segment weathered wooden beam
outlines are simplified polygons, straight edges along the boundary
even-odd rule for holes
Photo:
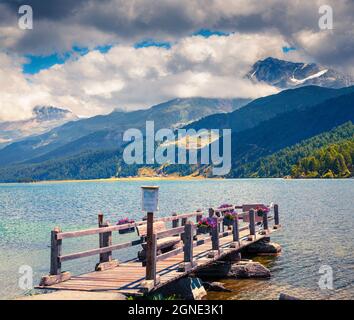
[[[263,227],[265,231],[268,231],[269,227],[268,229],[268,212],[264,212],[263,215]]]
[[[95,269],[95,271],[103,271],[113,269],[120,265],[119,264],[118,260],[114,259],[114,260],[109,261],[96,264]]]
[[[177,228],[179,225],[179,219],[176,219],[172,221],[172,228]],[[177,213],[173,213],[172,215],[173,217],[177,217]]]
[[[50,271],[50,275],[60,275],[61,271],[61,262],[59,258],[61,254],[62,248],[62,240],[58,239],[58,235],[61,231],[59,227],[55,227],[51,232],[51,256]]]
[[[60,283],[65,281],[70,280],[71,276],[72,275],[68,272],[63,272],[57,275],[47,275],[42,277],[39,285],[42,286],[49,286]]]
[[[182,246],[178,248],[177,248],[162,254],[157,256],[156,259],[157,262],[160,261],[164,260],[168,258],[178,254],[182,252],[183,252],[183,246]]]
[[[121,230],[135,227],[138,225],[146,224],[148,222],[146,221],[140,221],[133,223],[129,223],[122,225],[115,225],[107,227],[101,228],[95,228],[83,230],[66,232],[62,232],[57,235],[57,240],[62,239],[79,237],[92,235],[101,233],[118,231]],[[154,222],[160,221],[167,222],[172,221],[178,219],[188,218],[189,217],[196,216],[201,213],[197,212],[192,213],[184,214],[183,214],[175,216],[171,216],[155,219]]]
[[[133,241],[119,244],[111,245],[111,246],[93,249],[88,250],[80,252],[63,255],[59,256],[59,259],[61,262],[75,259],[82,258],[99,254],[103,254],[109,252],[126,248],[138,245],[144,242],[140,239],[138,239]]]
[[[184,233],[184,226],[179,227],[175,228],[174,228],[162,231],[156,233],[157,237],[158,238],[162,238],[167,237]]]
[[[255,225],[255,212],[252,208],[249,212],[249,226],[250,234],[251,236],[255,236],[256,232]]]
[[[148,212],[147,215],[147,236],[146,257],[146,280],[153,280],[155,284],[156,276],[156,266],[157,244],[157,236],[153,231],[153,223],[154,221],[153,212]]]
[[[197,223],[202,219],[203,215],[202,211],[197,210],[196,220],[196,224]]]
[[[239,242],[239,224],[238,215],[235,215],[234,219],[232,223],[233,240],[235,242]]]
[[[212,248],[211,252],[208,255],[208,257],[212,257],[214,258],[220,254],[219,239],[219,234],[220,230],[219,223],[219,218],[215,215],[211,218],[213,221],[213,223],[217,226],[213,228],[212,229],[211,234]]]
[[[182,264],[180,264],[178,270],[184,272],[191,270],[195,265],[193,258],[193,236],[194,226],[193,222],[189,221],[185,224],[184,239],[184,244],[183,248],[184,254],[184,260]]]
[[[279,211],[278,204],[274,204],[274,225],[276,226],[280,225],[279,220]]]
[[[209,208],[208,210],[209,218],[212,218],[214,215],[214,209],[213,208]]]
[[[72,238],[86,236],[103,233],[108,232],[117,231],[129,228],[135,227],[137,225],[134,223],[130,223],[128,224],[120,225],[108,226],[110,227],[95,228],[83,230],[67,232],[62,232],[58,234],[57,238],[60,239]]]
[[[110,247],[112,244],[112,231],[107,231],[109,232],[101,233],[99,235],[99,247],[101,248]],[[100,255],[99,259],[100,263],[106,262],[110,262],[112,259],[112,251],[107,251],[103,253],[100,253]],[[103,215],[101,212],[98,216],[98,224],[99,228],[102,228],[109,227],[109,223],[107,222],[103,222]]]

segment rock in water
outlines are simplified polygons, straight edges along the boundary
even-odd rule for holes
[[[276,255],[281,252],[281,247],[278,243],[269,242],[269,239],[265,238],[250,245],[245,248],[244,251],[245,252],[253,254]]]
[[[269,270],[260,263],[249,260],[242,261],[235,263],[224,261],[217,261],[213,263],[207,267],[197,271],[197,276],[203,278],[240,278],[238,279],[247,278],[269,278],[271,274]]]
[[[271,274],[269,269],[268,269],[261,264],[257,262],[242,261],[232,265],[228,273],[228,277],[233,277],[241,279],[244,278],[270,278]]]
[[[232,292],[232,290],[225,288],[224,284],[220,282],[203,282],[203,284],[204,288],[208,291],[221,292]]]

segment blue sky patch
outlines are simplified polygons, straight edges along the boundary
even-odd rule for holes
[[[288,47],[284,46],[282,49],[283,53],[288,53],[292,51],[296,51],[297,49],[294,47]]]
[[[105,45],[101,46],[98,46],[94,49],[100,51],[100,53],[104,54],[108,52],[113,46],[114,45]]]
[[[70,58],[71,54],[70,53],[60,54],[55,53],[47,56],[25,55],[28,61],[28,63],[24,64],[23,67],[23,73],[28,74],[33,74],[37,73],[41,70],[49,69],[51,67],[56,64],[63,64],[66,60]]]
[[[169,42],[157,41],[150,39],[146,39],[148,40],[145,40],[138,42],[134,45],[134,48],[138,49],[139,48],[150,47],[154,46],[155,47],[161,47],[166,49],[170,49],[171,47],[171,43]]]
[[[210,38],[209,37],[214,35],[219,36],[227,36],[231,34],[228,32],[214,30],[206,29],[200,29],[200,30],[192,34],[194,35],[198,35],[202,36],[206,38]]]
[[[78,57],[83,56],[90,52],[89,48],[83,47],[74,46],[71,51],[66,52],[61,54],[57,53],[45,56],[29,55],[25,55],[28,61],[27,63],[23,64],[23,74],[35,74],[43,70],[48,69],[57,64],[63,64],[69,59],[74,59]],[[94,49],[99,51],[104,54],[108,52],[112,47],[112,45],[102,45],[104,46],[99,46]]]

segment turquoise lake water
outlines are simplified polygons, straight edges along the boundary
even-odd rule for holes
[[[268,203],[272,201],[279,204],[281,223],[283,227],[281,231],[272,235],[272,241],[282,244],[283,252],[279,257],[263,257],[257,259],[271,269],[272,276],[270,280],[224,280],[225,285],[234,291],[230,293],[213,293],[208,295],[208,299],[276,299],[281,291],[310,299],[354,299],[354,180],[294,180],[272,179],[245,179],[243,180],[161,181],[152,184],[160,186],[159,204],[160,210],[157,215],[162,216],[169,215],[173,212],[183,213],[227,203],[239,204],[261,202]],[[97,223],[97,215],[101,210],[109,221],[115,222],[122,217],[128,217],[139,220],[144,216],[141,210],[141,193],[140,186],[151,183],[138,181],[128,182],[90,182],[34,184],[0,184],[0,298],[8,300],[24,293],[18,285],[20,275],[19,268],[23,265],[29,265],[34,271],[34,285],[38,284],[40,277],[49,271],[49,257],[50,230],[59,225],[63,231],[95,227]],[[63,240],[64,253],[97,247],[98,241],[97,235],[76,239]],[[75,274],[93,270],[98,257],[92,257],[64,263],[62,268]],[[333,289],[320,290],[318,283],[321,275],[318,270],[325,264],[333,269]],[[136,251],[121,250],[113,255],[122,260],[136,256]],[[122,236],[114,235],[114,242],[123,242],[135,238],[135,233]]]

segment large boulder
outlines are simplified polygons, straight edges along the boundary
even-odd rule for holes
[[[278,255],[281,251],[281,247],[279,244],[275,243],[269,241],[269,238],[265,238],[251,244],[242,251],[248,253],[252,254],[271,255]]]
[[[240,279],[247,278],[270,278],[270,271],[265,267],[261,264],[257,262],[253,262],[252,260],[242,260],[236,263],[233,263],[229,261],[217,261],[206,267],[197,271],[196,274],[198,277],[205,278],[236,278]]]
[[[246,278],[270,278],[271,274],[269,269],[268,269],[258,262],[240,261],[240,262],[233,264],[232,265],[230,270],[228,274],[229,277],[233,277],[241,279]]]

